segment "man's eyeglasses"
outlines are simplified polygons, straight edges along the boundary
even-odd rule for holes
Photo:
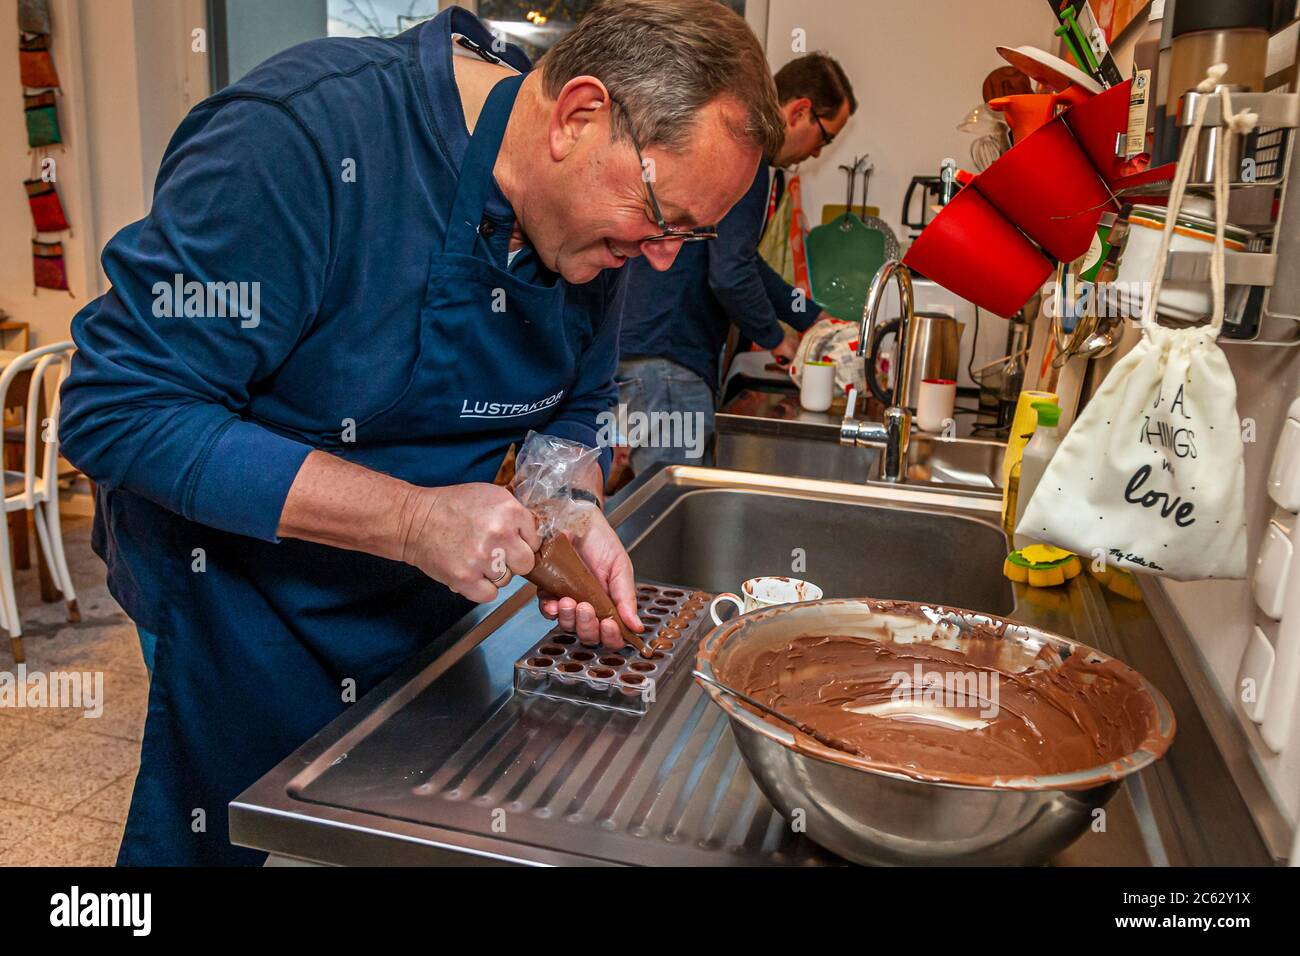
[[[821,118],[812,110],[812,115],[816,123],[820,130],[823,140],[823,148],[829,147],[835,138],[835,134],[830,133],[824,125]]]
[[[638,140],[633,129],[630,115],[620,102],[611,96],[611,101],[622,111],[626,121],[630,138],[636,152],[642,173],[641,178],[645,185],[648,200],[660,233],[638,240],[638,242],[655,242],[676,241],[687,242],[704,241],[716,239],[718,235],[717,226],[706,226],[689,229],[683,229],[672,226],[666,222],[649,179],[645,174],[646,166]]]

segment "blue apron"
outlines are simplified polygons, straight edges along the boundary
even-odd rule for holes
[[[269,543],[196,524],[129,491],[99,486],[94,545],[109,562],[116,593],[141,629],[157,637],[140,765],[118,864],[259,864],[263,854],[229,844],[227,806],[230,801],[467,612],[471,604],[406,564],[296,540]],[[416,368],[402,396],[358,426],[356,445],[331,444],[323,427],[315,445],[405,478],[427,471],[427,455],[442,455],[461,481],[490,481],[506,448],[532,428],[544,429],[556,403],[536,396],[563,395],[577,377],[577,358],[592,336],[590,316],[566,305],[566,284],[546,271],[533,285],[476,254],[488,222],[483,213],[505,127],[523,76],[501,80],[490,94],[466,150],[443,247],[432,255],[421,317]],[[483,380],[504,353],[521,373],[507,381]]]

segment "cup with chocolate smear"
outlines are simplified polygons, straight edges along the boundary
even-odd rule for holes
[[[742,614],[759,608],[821,599],[823,595],[821,588],[809,582],[784,576],[762,576],[749,579],[742,583],[739,594],[728,592],[719,593],[709,605],[710,614],[715,624],[723,624],[718,612],[718,604],[732,602]]]

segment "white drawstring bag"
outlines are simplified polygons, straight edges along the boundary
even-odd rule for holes
[[[1217,340],[1225,316],[1224,235],[1228,197],[1225,167],[1228,136],[1219,136],[1215,168],[1215,240],[1211,261],[1213,313],[1207,325],[1176,329],[1158,326],[1155,315],[1170,246],[1209,96],[1200,97],[1170,193],[1164,231],[1141,321],[1142,339],[1116,364],[1061,443],[1027,505],[1016,533],[1073,551],[1089,561],[1104,556],[1106,564],[1186,580],[1246,576],[1243,445],[1237,413],[1235,380]],[[1228,90],[1219,88],[1223,112],[1235,132],[1248,132],[1257,120],[1252,112],[1233,116]],[[1197,90],[1212,93],[1227,67],[1215,66]]]

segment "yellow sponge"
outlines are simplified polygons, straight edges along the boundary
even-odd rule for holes
[[[1060,585],[1082,573],[1082,565],[1077,556],[1070,552],[1048,545],[1037,544],[1011,552],[1004,563],[1003,574],[1014,582],[1025,583],[1033,587],[1048,587]]]
[[[1090,568],[1090,573],[1109,591],[1129,600],[1141,602],[1143,598],[1139,584],[1133,574],[1125,569],[1107,567],[1101,571],[1097,571]]]

